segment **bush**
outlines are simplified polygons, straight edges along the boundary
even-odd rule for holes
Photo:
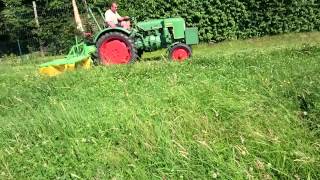
[[[320,13],[319,6],[313,1],[292,0],[287,2],[276,0],[228,0],[224,1],[218,0],[209,0],[205,1],[199,0],[167,0],[163,1],[147,0],[120,0],[121,10],[128,12],[131,16],[135,16],[141,20],[155,18],[159,18],[176,16],[180,16],[186,19],[188,26],[192,26],[199,27],[200,39],[203,41],[222,41],[227,39],[246,38],[257,36],[271,35],[289,32],[315,31],[320,30]]]
[[[319,5],[313,0],[291,0],[289,1],[277,0],[196,0],[118,0],[120,7],[120,14],[132,16],[136,17],[139,21],[156,18],[177,17],[179,16],[185,18],[187,26],[198,27],[199,31],[200,40],[206,42],[218,42],[229,39],[242,39],[259,36],[280,34],[290,32],[320,31],[320,10]],[[42,38],[47,48],[54,54],[66,53],[69,47],[74,43],[73,39],[74,35],[74,26],[71,2],[67,0],[54,0],[49,3],[41,2],[37,3],[39,7],[41,28],[41,33],[34,33]],[[30,8],[30,3],[24,3],[20,0],[16,2],[6,0],[7,4],[6,8],[0,14],[4,14],[4,22],[9,23],[7,26],[13,29],[21,29],[20,25],[24,25],[26,32],[36,29],[30,26],[25,26],[26,22],[33,22],[32,8]],[[104,10],[108,7],[109,1],[101,0],[87,0],[87,2]],[[83,15],[86,13],[82,1],[78,1],[79,10]],[[33,45],[38,47],[38,42]],[[61,11],[61,8],[68,11]],[[24,22],[16,23],[19,20]],[[9,36],[14,37],[13,33]]]

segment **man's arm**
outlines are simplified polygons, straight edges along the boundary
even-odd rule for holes
[[[124,21],[126,21],[130,19],[128,16],[121,17],[118,13],[116,15],[119,22]]]
[[[126,16],[118,18],[118,21],[126,21],[130,19],[128,16]]]

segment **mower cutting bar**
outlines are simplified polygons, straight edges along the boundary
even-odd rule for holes
[[[88,46],[84,43],[80,43],[73,46],[66,57],[62,59],[53,60],[53,61],[46,63],[40,65],[39,71],[41,75],[55,76],[60,74],[66,71],[72,71],[79,68],[88,69],[91,67],[92,63],[91,54],[96,51],[96,50],[95,46]]]

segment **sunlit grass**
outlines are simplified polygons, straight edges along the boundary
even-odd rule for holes
[[[141,61],[127,66],[100,67],[68,73],[53,78],[43,77],[37,74],[37,64],[46,60],[40,59],[22,63],[5,60],[0,65],[0,139],[0,179],[46,178],[89,179],[209,179],[213,178],[228,179],[246,179],[250,178],[263,179],[279,178],[286,179],[319,179],[320,159],[319,145],[320,85],[320,37],[319,33],[309,33],[278,36],[259,39],[226,42],[215,45],[201,45],[194,47],[194,55],[192,59],[182,64],[168,62],[164,51],[146,53]]]

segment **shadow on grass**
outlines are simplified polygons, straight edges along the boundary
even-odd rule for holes
[[[168,60],[163,57],[164,56],[158,55],[160,56],[146,57],[141,57],[143,58],[136,60],[140,62],[149,61],[157,61]]]

